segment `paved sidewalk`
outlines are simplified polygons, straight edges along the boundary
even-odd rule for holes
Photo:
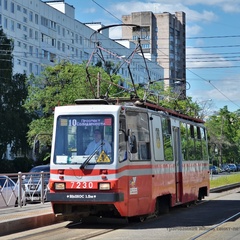
[[[4,236],[5,235],[22,231],[30,229],[44,226],[53,224],[57,222],[52,210],[51,205],[50,203],[46,203],[42,204],[38,203],[40,204],[27,204],[26,206],[20,207],[0,208],[0,236]]]

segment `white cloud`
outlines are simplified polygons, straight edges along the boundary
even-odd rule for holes
[[[199,23],[205,23],[216,22],[218,19],[218,17],[214,12],[205,10],[198,11],[190,9],[190,8],[183,4],[179,0],[177,1],[170,1],[174,3],[169,5],[169,1],[166,1],[165,0],[166,4],[155,2],[150,2],[132,1],[117,3],[108,7],[108,10],[115,13],[116,19],[114,20],[121,19],[122,15],[128,15],[132,12],[152,11],[152,12],[156,13],[169,12],[173,14],[178,11],[182,11],[186,13],[186,17],[187,27],[193,31],[187,31],[188,34],[187,37],[192,36],[195,34],[193,33],[197,34],[201,31],[201,27],[196,24]],[[194,26],[192,25],[194,22]],[[184,0],[183,3],[185,3]]]
[[[239,102],[240,90],[238,87],[236,87],[238,80],[240,77],[240,75],[236,76],[230,76],[217,82],[214,84],[219,90],[233,101]],[[213,95],[218,96],[219,101],[220,100],[226,100],[226,98],[221,94],[218,91],[214,90],[212,92]]]
[[[187,37],[195,36],[202,32],[203,28],[198,25],[193,25],[191,26],[187,25],[186,27],[186,31]]]
[[[187,18],[192,21],[212,21],[217,19],[217,17],[214,13],[210,11],[204,10],[201,12],[196,11],[192,10],[185,5],[186,4],[178,3],[182,1],[178,1],[174,4],[169,4],[155,3],[147,3],[139,1],[134,1],[128,2],[130,1],[126,2],[123,2],[115,4],[111,6],[110,7],[110,11],[113,12],[117,13],[117,17],[121,19],[121,16],[130,14],[132,12],[151,11],[155,13],[159,13],[166,12],[174,13],[178,11],[182,11],[186,13],[187,14]]]
[[[240,4],[239,0],[199,0],[150,0],[148,1],[152,3],[171,4],[182,4],[186,6],[202,5],[215,6],[221,9],[226,12],[240,12]]]
[[[205,51],[203,49],[199,48],[194,48],[188,47],[186,51],[187,60],[186,67],[190,69],[203,68],[207,68],[212,67],[210,68],[223,67],[228,67],[232,66],[232,63],[226,60],[225,58],[218,54]],[[199,40],[200,42],[203,40]]]

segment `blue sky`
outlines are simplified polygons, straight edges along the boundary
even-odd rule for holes
[[[194,98],[192,99],[212,111],[217,111],[227,105],[229,111],[235,111],[240,108],[240,29],[239,25],[240,11],[240,0],[141,0],[137,1],[111,0],[65,0],[65,2],[75,7],[75,18],[81,22],[101,22],[105,25],[121,23],[121,16],[130,14],[131,12],[150,11],[157,13],[167,12],[174,13],[177,11],[182,11],[186,13],[187,63],[187,81],[189,84],[189,89],[186,94]],[[111,38],[120,38],[120,28],[112,28],[110,34]]]

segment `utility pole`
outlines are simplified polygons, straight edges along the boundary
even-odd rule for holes
[[[97,97],[99,100],[100,96],[100,86],[101,78],[101,74],[102,73],[98,72],[97,79]]]

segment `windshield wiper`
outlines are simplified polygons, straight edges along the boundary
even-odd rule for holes
[[[99,148],[103,146],[105,144],[103,141],[93,152],[90,156],[89,154],[89,157],[84,161],[80,167],[80,169],[84,169],[85,167],[96,153],[98,152]]]

